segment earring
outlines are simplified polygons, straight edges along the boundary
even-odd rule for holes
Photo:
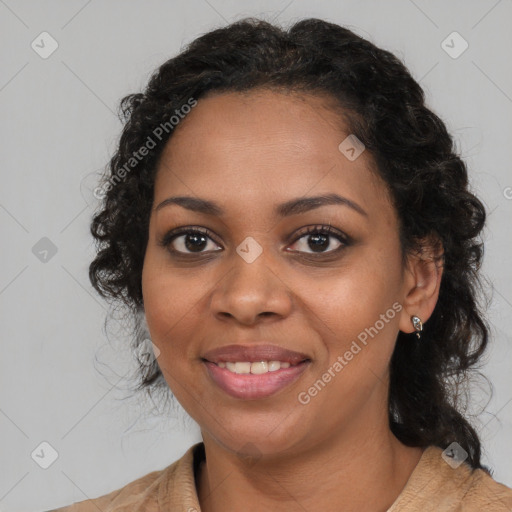
[[[415,316],[411,316],[411,320],[414,327],[416,331],[416,335],[419,341],[421,338],[421,333],[423,329],[423,325],[421,320],[419,317]]]

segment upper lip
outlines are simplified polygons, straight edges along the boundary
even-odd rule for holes
[[[248,345],[233,344],[217,348],[209,351],[204,354],[202,358],[217,364],[219,361],[228,362],[247,362],[274,361],[289,362],[292,366],[310,358],[305,354],[289,350],[279,346],[270,344]]]

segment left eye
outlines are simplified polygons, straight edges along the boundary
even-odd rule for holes
[[[335,252],[338,249],[343,245],[349,245],[346,237],[333,231],[331,226],[316,226],[307,228],[306,232],[302,234],[297,238],[295,243],[297,243],[303,239],[307,240],[306,243],[308,247],[314,249],[308,254],[322,254]],[[333,249],[326,251],[325,249],[329,248],[331,244],[329,239],[335,238],[338,242],[338,246]],[[309,252],[300,249],[298,252]]]

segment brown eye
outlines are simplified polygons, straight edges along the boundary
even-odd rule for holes
[[[295,245],[304,238],[304,242],[299,247],[298,252],[304,252],[308,254],[326,254],[334,252],[340,249],[341,246],[345,246],[349,244],[347,237],[333,229],[331,226],[311,226],[301,233],[294,243]],[[336,240],[333,245],[332,239]],[[312,252],[307,251],[308,247]]]
[[[159,244],[167,248],[172,252],[182,254],[201,254],[205,252],[211,252],[211,248],[207,251],[204,250],[209,246],[208,242],[213,240],[208,229],[186,228],[188,229],[173,230],[166,234],[160,242]]]

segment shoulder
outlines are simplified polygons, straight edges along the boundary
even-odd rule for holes
[[[430,446],[424,452],[418,464],[398,498],[388,512],[401,512],[416,510],[438,512],[512,512],[512,489],[496,481],[486,472],[480,469],[474,469],[464,462],[457,464],[449,464],[443,457],[443,452],[439,447]]]
[[[168,505],[170,499],[183,500],[182,489],[195,489],[193,468],[194,458],[198,452],[198,446],[202,443],[197,443],[188,449],[182,457],[163,469],[151,472],[107,494],[94,498],[78,502],[46,512],[96,512],[100,511],[105,512],[157,512],[162,510],[162,505]]]
[[[166,474],[171,477],[175,463],[165,469],[152,472],[140,478],[129,483],[123,487],[96,498],[84,500],[76,503],[46,512],[98,512],[98,510],[105,512],[113,512],[129,510],[128,505],[142,504],[146,507],[153,501],[158,494],[158,488],[163,479]],[[135,508],[130,510],[137,510]]]
[[[491,512],[512,512],[512,489],[496,481],[487,473],[481,470],[470,470],[471,476],[469,479],[470,484],[467,487],[467,491],[463,499],[463,503],[466,508],[464,510],[481,512],[483,510]]]

